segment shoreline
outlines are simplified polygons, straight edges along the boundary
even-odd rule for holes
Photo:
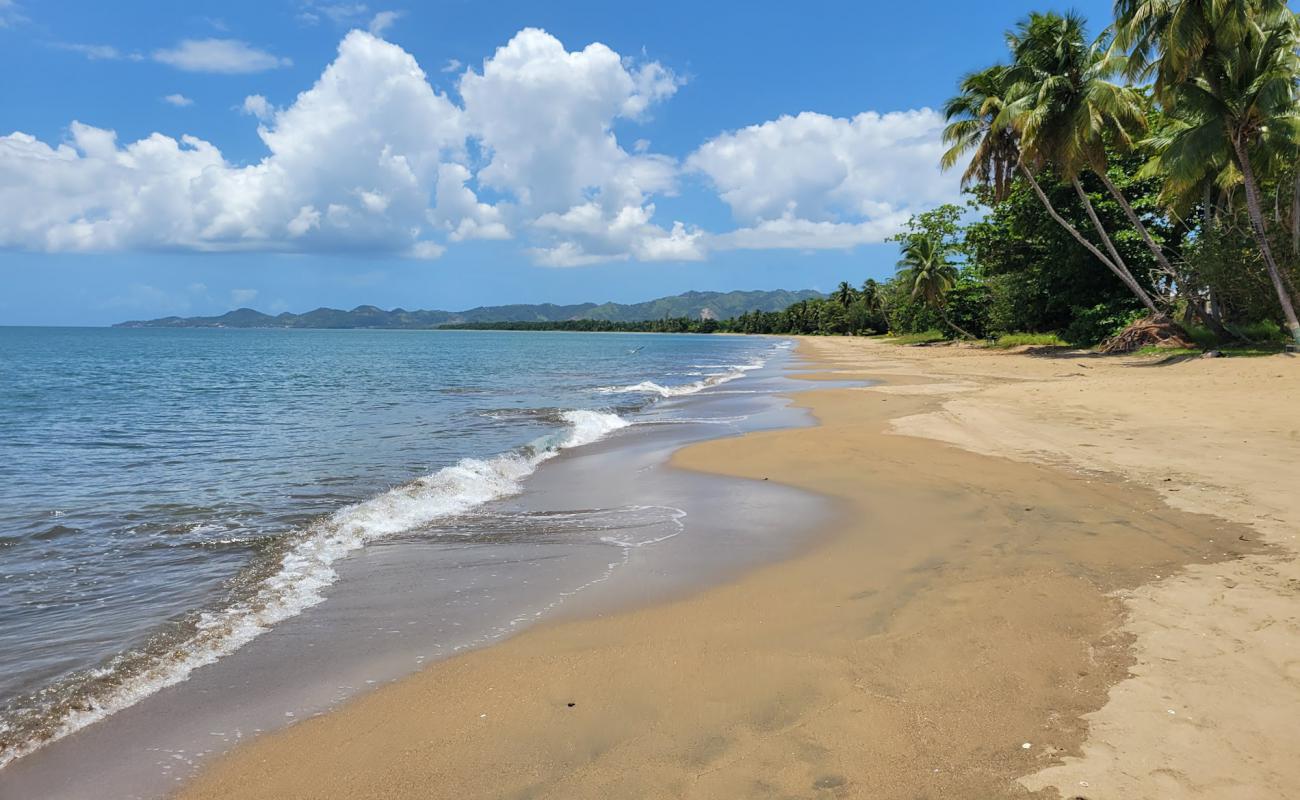
[[[890,369],[888,345],[849,340],[804,343],[821,378],[884,377],[885,386],[812,390],[795,396],[821,423],[814,428],[761,432],[689,445],[672,462],[686,469],[773,480],[843,500],[852,512],[812,551],[678,600],[591,619],[542,624],[494,646],[443,661],[326,715],[248,744],[206,769],[181,797],[676,796],[707,797],[789,793],[911,798],[927,792],[960,796],[1029,796],[1028,786],[1062,785],[1075,774],[1016,780],[1090,752],[1084,714],[1102,715],[1115,703],[1116,691],[1146,667],[1126,596],[1190,564],[1236,566],[1261,548],[1242,526],[1167,506],[1150,487],[971,452],[894,430],[901,421],[946,414],[945,403],[980,380],[1006,384],[1008,375],[943,382],[911,365]],[[1167,720],[1148,721],[1141,729],[1167,738]],[[984,355],[1015,371],[1022,356]]]
[[[791,358],[785,346],[763,351],[772,365],[764,370],[751,360],[712,380],[714,391],[699,394],[697,384],[645,403],[614,436],[564,449],[527,477],[521,493],[493,500],[459,521],[374,542],[338,562],[338,576],[323,602],[277,624],[270,631],[170,686],[155,688],[112,714],[41,747],[0,771],[0,795],[56,797],[164,796],[202,764],[242,741],[328,710],[439,659],[498,640],[540,619],[560,619],[602,610],[641,605],[729,578],[746,567],[784,557],[792,544],[746,532],[762,520],[820,515],[821,500],[772,484],[753,484],[721,478],[694,483],[666,466],[670,452],[683,444],[746,430],[811,424],[779,394],[793,383],[784,376]],[[708,506],[722,498],[751,506],[748,514],[721,516]],[[750,381],[738,391],[720,385],[743,375]],[[719,541],[690,544],[701,528]]]

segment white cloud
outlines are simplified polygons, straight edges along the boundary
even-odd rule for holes
[[[231,303],[236,306],[245,306],[255,300],[259,293],[258,289],[238,288],[230,291]]]
[[[450,163],[439,166],[434,210],[428,215],[434,224],[449,232],[449,239],[454,242],[475,239],[511,239],[511,234],[504,221],[501,207],[479,202],[478,198],[466,184],[471,178],[470,170],[461,164]]]
[[[444,73],[451,73],[459,71],[463,65],[459,59],[453,58],[447,61],[440,71]]]
[[[376,13],[369,23],[368,30],[373,34],[377,36],[383,36],[386,31],[400,18],[405,14],[401,11],[381,11]]]
[[[559,267],[622,261],[693,261],[721,249],[846,248],[883,239],[916,210],[956,197],[956,180],[938,173],[940,115],[928,109],[840,118],[804,112],[717,136],[697,149],[683,165],[630,135],[626,148],[614,131],[632,128],[682,85],[672,71],[657,62],[626,58],[598,42],[572,52],[546,31],[525,28],[473,69],[454,62],[461,105],[435,90],[413,57],[401,48],[358,29],[347,35],[315,84],[282,109],[255,93],[237,108],[254,118],[267,155],[252,164],[230,164],[216,146],[195,136],[152,135],[134,142],[119,142],[115,132],[73,121],[65,141],[46,143],[20,131],[0,138],[0,248],[54,251],[171,250],[386,253],[421,259],[438,258],[451,243],[514,239],[538,264]],[[737,229],[711,233],[657,213],[656,201],[676,194],[683,171],[705,177],[732,209]],[[191,46],[230,39],[182,43],[173,62],[197,69],[242,69],[222,49]],[[335,16],[357,15],[357,5],[331,4]],[[322,3],[299,7],[333,19]],[[183,107],[190,99],[174,94],[164,100]]]
[[[644,261],[687,261],[703,259],[702,233],[687,230],[683,223],[677,222],[669,232],[651,222],[655,209],[653,204],[625,206],[612,217],[595,202],[573,206],[563,214],[549,213],[538,218],[533,224],[534,228],[559,234],[559,243],[553,246],[534,248],[532,252],[536,261],[547,266],[580,266],[605,260],[620,260],[631,257]]]
[[[560,41],[542,29],[523,29],[483,64],[481,71],[467,70],[458,83],[471,136],[480,141],[488,160],[476,176],[479,186],[502,193],[513,199],[512,213],[535,221],[533,231],[559,241],[544,243],[532,251],[540,264],[557,265],[626,258],[629,254],[672,257],[672,248],[648,246],[647,241],[670,238],[672,234],[649,221],[654,209],[649,196],[676,192],[676,162],[666,156],[628,153],[619,144],[611,128],[618,118],[640,118],[652,104],[671,96],[678,84],[672,72],[654,62],[635,65],[599,42],[569,53]]]
[[[317,24],[323,16],[329,19],[335,24],[343,26],[352,24],[364,18],[368,11],[368,7],[361,3],[335,2],[315,2],[315,0],[305,0],[301,4],[301,10],[297,17],[303,22],[309,24]]]
[[[154,51],[153,60],[187,71],[235,74],[259,72],[291,65],[291,59],[276,56],[236,39],[207,38],[182,40],[175,48]]]
[[[708,244],[714,249],[849,249],[858,245],[879,242],[898,231],[910,216],[910,212],[894,212],[881,218],[859,223],[845,222],[813,221],[786,215],[774,220],[763,220],[752,226],[709,237]]]
[[[421,260],[434,260],[442,256],[447,248],[432,241],[425,240],[416,242],[409,248],[405,255],[410,258]]]
[[[241,112],[247,115],[253,116],[262,121],[268,121],[273,118],[277,110],[264,96],[255,94],[246,97],[239,108]]]
[[[357,30],[342,41],[337,58],[314,85],[258,129],[270,155],[245,167],[230,165],[214,145],[189,135],[178,140],[159,134],[120,146],[114,132],[73,122],[70,140],[52,147],[23,132],[0,138],[0,246],[57,251],[97,251],[127,249],[273,250],[361,250],[399,252],[408,250],[426,228],[429,195],[441,162],[462,153],[464,137],[460,110],[431,88],[412,57],[397,47]]]
[[[686,160],[687,167],[708,177],[741,225],[749,226],[717,240],[720,246],[759,247],[842,247],[879,240],[895,231],[910,213],[960,197],[956,181],[939,170],[943,118],[937,111],[922,109],[883,114],[867,112],[848,119],[806,112],[723,134],[705,143]]]
[[[174,93],[165,96],[161,99],[165,102],[176,107],[187,107],[194,104],[193,100],[179,93]]]
[[[111,45],[58,42],[54,42],[49,45],[56,49],[77,53],[85,57],[89,60],[122,60],[139,61],[143,60],[143,56],[138,53],[126,53]]]

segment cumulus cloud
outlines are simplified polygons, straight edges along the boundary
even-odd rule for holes
[[[245,42],[233,39],[209,38],[182,40],[176,47],[154,51],[153,60],[187,71],[233,74],[254,73],[291,65],[292,61],[252,46]]]
[[[165,96],[161,99],[165,102],[176,107],[187,107],[194,104],[193,100],[179,93],[174,93]]]
[[[676,192],[677,163],[671,158],[647,153],[631,154],[622,148],[612,130],[615,120],[640,118],[651,105],[673,95],[679,84],[671,71],[655,62],[634,65],[603,44],[594,43],[579,51],[567,51],[559,40],[540,29],[524,29],[483,63],[481,71],[469,69],[458,83],[470,134],[482,144],[488,160],[476,177],[480,186],[512,197],[513,211],[531,220],[534,233],[555,240],[532,250],[539,264],[572,265],[631,257],[645,258],[670,257],[674,249],[650,247],[647,240],[671,239],[674,234],[649,221],[654,212],[649,196]],[[691,241],[684,232],[672,241]]]
[[[337,59],[293,105],[275,113],[258,131],[270,154],[249,167],[229,164],[214,145],[190,135],[176,139],[160,134],[120,146],[114,132],[74,122],[67,142],[52,146],[20,132],[0,140],[0,245],[38,250],[86,251],[187,248],[206,250],[359,250],[404,252],[413,248],[427,228],[428,193],[444,157],[461,153],[464,139],[460,109],[431,88],[413,58],[399,48],[357,30],[342,41]]]
[[[924,109],[883,114],[866,112],[849,119],[808,112],[787,116],[719,136],[703,144],[686,162],[689,169],[707,176],[744,229],[718,239],[719,246],[756,247],[841,248],[879,240],[895,231],[911,212],[958,198],[956,182],[939,171],[943,118],[937,111]]]
[[[215,145],[196,136],[154,134],[134,142],[119,142],[115,132],[73,121],[65,141],[47,143],[20,131],[0,138],[0,247],[45,251],[170,250],[387,253],[428,260],[460,242],[513,239],[538,265],[568,267],[615,261],[693,261],[717,249],[847,248],[889,236],[911,212],[956,195],[955,180],[938,176],[940,118],[928,110],[838,118],[806,112],[723,134],[704,143],[682,163],[629,135],[626,147],[614,131],[634,127],[679,90],[681,79],[660,63],[624,57],[598,42],[572,52],[546,31],[525,28],[475,67],[453,62],[460,103],[435,90],[410,53],[361,29],[348,33],[315,84],[281,109],[259,94],[247,95],[237,110],[254,117],[267,154],[255,163],[231,164]],[[737,230],[713,233],[658,213],[656,201],[677,194],[683,173],[703,177],[732,209]],[[237,59],[223,59],[229,39],[182,42],[171,61],[182,68],[235,71]],[[282,61],[255,50],[265,69]],[[333,3],[339,19],[361,12]],[[191,101],[178,93],[163,100],[182,107]],[[312,13],[330,16],[324,4],[309,4]]]

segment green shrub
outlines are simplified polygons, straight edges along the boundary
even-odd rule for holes
[[[1142,309],[1134,309],[1127,305],[1099,304],[1090,308],[1076,308],[1073,312],[1073,319],[1067,328],[1061,332],[1061,338],[1073,346],[1090,346],[1098,343],[1113,335],[1142,315]]]
[[[937,329],[931,329],[915,333],[908,333],[889,337],[886,341],[895,344],[906,345],[928,343],[943,341],[949,337],[942,331]]]
[[[1036,346],[1068,346],[1067,342],[1054,333],[1025,333],[1011,333],[1000,335],[992,345],[999,348],[1008,348],[1027,345]]]

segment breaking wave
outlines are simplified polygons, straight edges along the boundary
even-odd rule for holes
[[[726,372],[711,373],[700,380],[678,385],[666,385],[651,381],[644,381],[628,386],[600,387],[595,391],[606,394],[656,394],[662,397],[672,397],[690,395],[737,379],[754,370],[762,368],[766,362],[762,358],[742,365],[725,365]]]
[[[238,582],[250,587],[241,597],[222,608],[198,613],[179,631],[159,635],[140,648],[122,653],[98,668],[83,672],[18,703],[18,711],[0,722],[0,766],[131,705],[161,689],[185,680],[192,671],[235,651],[277,623],[323,601],[323,591],[337,580],[335,562],[375,540],[409,531],[442,519],[465,513],[487,502],[522,492],[522,481],[542,464],[564,450],[590,444],[631,423],[616,414],[587,410],[564,410],[556,415],[568,428],[515,451],[484,459],[467,459],[338,511],[285,538],[277,557],[254,568]]]

